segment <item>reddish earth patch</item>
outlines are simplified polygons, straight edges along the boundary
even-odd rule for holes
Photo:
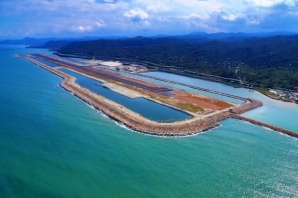
[[[211,110],[221,110],[233,106],[230,104],[216,99],[203,96],[197,95],[182,91],[176,91],[174,96],[172,97],[174,98],[178,100],[179,100],[197,105],[206,110],[210,109]],[[177,92],[179,93],[176,93]]]

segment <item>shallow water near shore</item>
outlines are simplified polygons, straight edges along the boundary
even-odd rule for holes
[[[165,138],[145,135],[128,130],[117,125],[59,86],[60,78],[31,63],[19,58],[13,58],[14,53],[37,52],[41,49],[28,49],[18,46],[0,46],[0,110],[0,197],[135,197],[298,197],[298,140],[260,127],[233,119],[229,119],[221,122],[221,126],[206,133],[194,136],[182,138]],[[276,101],[268,98],[257,92],[250,92],[245,89],[231,87],[217,83],[162,73],[148,73],[173,80],[181,80],[194,85],[246,97],[252,97],[260,100],[264,103],[264,107],[248,112],[245,116],[283,127],[298,132],[298,125],[296,120],[298,116],[298,105]]]

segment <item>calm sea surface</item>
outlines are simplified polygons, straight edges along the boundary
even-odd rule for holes
[[[20,58],[13,58],[13,53],[40,52],[40,49],[28,49],[18,46],[0,46],[0,197],[26,197],[141,197],[298,197],[298,140],[293,138],[270,131],[266,129],[233,119],[221,122],[221,126],[206,133],[194,136],[181,138],[164,138],[145,135],[128,130],[116,124],[96,111],[74,96],[59,87],[60,78]],[[169,74],[154,72],[148,75],[165,78],[237,95],[259,99],[264,103],[264,107],[248,112],[245,116],[283,127],[298,132],[298,105],[276,101],[270,99],[256,92],[250,92],[246,89],[230,87],[222,84]]]

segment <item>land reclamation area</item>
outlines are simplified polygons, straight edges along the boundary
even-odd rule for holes
[[[256,108],[262,106],[262,103],[256,100],[247,98],[235,97],[244,100],[245,104],[234,104],[230,103],[178,89],[133,78],[104,70],[99,69],[93,66],[81,66],[75,63],[63,60],[57,57],[41,54],[26,55],[26,59],[43,68],[65,79],[60,84],[63,88],[75,94],[75,95],[104,113],[113,119],[124,124],[130,128],[137,131],[154,135],[173,136],[179,136],[195,134],[204,131],[208,130],[219,125],[218,122],[231,117],[247,121],[261,126],[262,122],[256,122],[242,118],[239,114]],[[141,115],[134,112],[113,101],[96,94],[85,88],[77,84],[74,77],[58,69],[62,67],[98,80],[104,83],[108,83],[110,87],[114,86],[114,90],[119,92],[126,89],[126,96],[132,90],[133,95],[137,95],[184,112],[193,116],[189,119],[167,123],[153,121],[145,118]],[[280,130],[275,127],[274,130],[296,137],[296,133],[284,130]],[[43,63],[41,60],[57,65],[57,67],[53,67]],[[265,127],[271,127],[267,125]]]
[[[207,114],[216,111],[225,109],[233,106],[233,104],[212,98],[192,93],[166,86],[153,83],[130,77],[121,75],[117,73],[107,71],[94,66],[80,66],[76,64],[51,56],[40,54],[34,54],[33,56],[47,61],[63,67],[92,77],[93,78],[99,79],[102,81],[112,83],[121,87],[127,88],[136,92],[140,93],[143,97],[172,107],[186,112],[194,116]]]

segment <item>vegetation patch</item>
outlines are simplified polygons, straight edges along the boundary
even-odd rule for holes
[[[280,36],[261,38],[214,39],[200,38],[177,37],[149,38],[140,37],[127,39],[86,41],[76,42],[61,46],[57,51],[61,54],[75,55],[81,57],[86,57],[104,60],[118,60],[128,62],[135,62],[143,64],[152,69],[158,69],[164,71],[169,71],[200,76],[205,75],[221,77],[224,82],[235,82],[252,87],[263,86],[274,88],[285,88],[293,90],[298,87],[298,34],[291,36]]]
[[[276,99],[280,99],[276,94],[272,93],[266,88],[257,87],[256,89],[255,87],[256,90],[265,95],[272,98]]]
[[[196,105],[190,103],[178,102],[177,101],[176,106],[179,107],[181,109],[191,112],[196,113],[205,111],[202,109],[202,108]]]

